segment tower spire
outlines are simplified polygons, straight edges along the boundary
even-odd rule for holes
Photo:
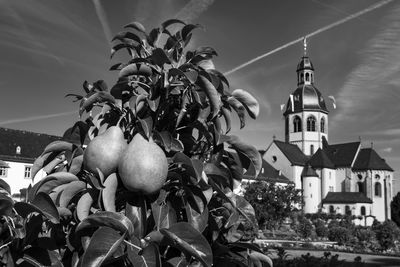
[[[304,56],[308,55],[307,54],[307,36],[304,36],[303,41],[304,52]]]

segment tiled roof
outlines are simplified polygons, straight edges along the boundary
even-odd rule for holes
[[[277,170],[271,165],[266,161],[262,158],[262,169],[259,175],[256,179],[252,176],[248,175],[244,175],[243,179],[253,180],[263,180],[269,182],[288,183],[290,183],[290,180],[279,171]]]
[[[314,169],[308,164],[303,168],[303,170],[301,176],[302,177],[318,177],[318,175]]]
[[[325,149],[324,150],[330,159],[334,164],[337,167],[350,167],[354,160],[356,156],[360,146],[360,142],[353,142],[349,143],[344,143],[340,144],[330,145]]]
[[[379,156],[376,151],[371,148],[363,148],[365,149],[361,149],[358,155],[352,170],[384,170],[393,171],[393,170],[386,162],[386,161]]]
[[[295,165],[304,166],[307,161],[308,161],[308,157],[304,155],[302,151],[299,149],[297,145],[292,144],[276,140],[273,141],[288,159],[293,165]]]
[[[363,203],[372,203],[371,199],[365,196],[365,194],[358,192],[328,192],[327,196],[321,201],[325,204],[344,204]]]
[[[308,162],[312,167],[317,168],[327,168],[334,169],[335,167],[334,163],[331,161],[324,150],[318,149],[317,151],[311,158]]]
[[[4,128],[0,128],[0,159],[5,161],[26,162],[33,162],[35,158],[39,156],[43,151],[43,150],[50,142],[61,139],[61,137],[51,135],[35,133],[31,132],[12,129]],[[21,149],[20,154],[16,154],[18,145]]]

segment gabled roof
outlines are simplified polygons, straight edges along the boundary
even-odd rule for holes
[[[258,177],[254,179],[254,177],[249,175],[244,175],[243,179],[254,180],[261,180],[269,182],[284,183],[290,183],[290,180],[284,175],[280,171],[276,170],[273,166],[263,159],[262,160],[262,168],[260,173]]]
[[[384,170],[393,171],[393,170],[386,162],[386,161],[379,156],[376,151],[371,148],[363,148],[365,149],[361,149],[358,155],[352,170]]]
[[[4,128],[0,128],[0,160],[33,163],[34,159],[40,155],[43,151],[43,150],[50,142],[61,139],[61,137],[51,135],[35,133],[31,132],[12,129]],[[18,145],[21,149],[20,154],[16,154]]]
[[[364,203],[372,203],[372,201],[370,198],[366,197],[364,193],[356,192],[328,192],[327,196],[322,200],[322,203],[327,204],[345,204]]]
[[[273,141],[287,158],[290,162],[294,165],[304,166],[307,161],[308,161],[308,157],[304,155],[302,151],[299,149],[297,145],[292,144],[276,140]]]
[[[353,142],[349,143],[346,143],[331,145],[328,146],[324,151],[333,163],[334,163],[335,167],[351,167],[357,155],[360,146],[360,142]]]
[[[329,158],[324,150],[318,149],[317,151],[311,158],[308,162],[313,168],[321,168],[319,169],[326,168],[335,169],[335,165],[334,164]]]
[[[319,177],[315,170],[308,164],[307,163],[303,169],[301,176],[302,177]]]

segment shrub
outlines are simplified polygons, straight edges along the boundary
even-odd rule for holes
[[[300,218],[299,216],[297,230],[300,235],[304,238],[310,238],[313,232],[313,226],[309,219],[306,218],[302,216]]]
[[[327,226],[326,226],[324,221],[320,219],[319,219],[314,222],[315,230],[316,233],[318,237],[322,237],[323,238],[328,236],[329,231]]]
[[[389,220],[382,223],[383,224],[376,225],[374,230],[378,241],[383,250],[386,250],[394,247],[395,245],[395,241],[399,239],[400,234],[399,229],[396,224],[392,221]]]
[[[328,237],[330,241],[333,241],[338,243],[338,245],[343,245],[350,241],[351,237],[351,233],[347,228],[339,226],[335,226],[329,229]]]

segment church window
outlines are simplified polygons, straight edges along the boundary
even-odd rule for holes
[[[275,156],[276,155],[272,156],[272,159],[274,163],[277,161],[277,157]]]
[[[22,147],[18,146],[16,148],[16,154],[20,155],[21,153],[21,148]]]
[[[304,82],[304,75],[302,72],[300,75],[300,81],[301,83]]]
[[[358,174],[357,176],[361,181],[363,178],[361,174]]]
[[[361,206],[360,210],[360,214],[363,216],[367,215],[366,214],[366,210],[365,206]]]
[[[329,186],[329,192],[333,192],[334,191],[334,187],[333,186]]]
[[[376,180],[379,180],[380,179],[380,175],[378,174],[376,174],[375,177]]]
[[[285,133],[286,135],[289,134],[289,118],[287,117],[285,121]]]
[[[309,187],[313,186],[311,185],[313,184],[309,183]]]
[[[375,191],[375,196],[377,196],[381,197],[382,195],[381,183],[380,182],[376,182],[374,187]]]
[[[325,120],[326,119],[322,118],[320,123],[321,125],[320,124],[321,132],[324,133],[325,131]]]
[[[308,81],[310,80],[309,73],[306,73],[306,77],[305,75],[306,79],[305,77],[306,82],[310,82]]]
[[[335,210],[333,205],[330,205],[329,208],[329,213],[333,214],[334,212],[335,214]]]
[[[314,153],[314,145],[310,145],[310,155],[313,155]]]
[[[351,215],[351,210],[349,206],[347,204],[345,207],[345,215]]]
[[[357,183],[358,187],[358,192],[363,193],[364,193],[364,183],[363,182],[359,182]]]
[[[301,132],[302,130],[301,120],[299,116],[295,116],[293,120],[294,132]]]
[[[314,116],[311,116],[307,118],[307,131],[312,131],[312,132],[316,131],[316,120]]]

